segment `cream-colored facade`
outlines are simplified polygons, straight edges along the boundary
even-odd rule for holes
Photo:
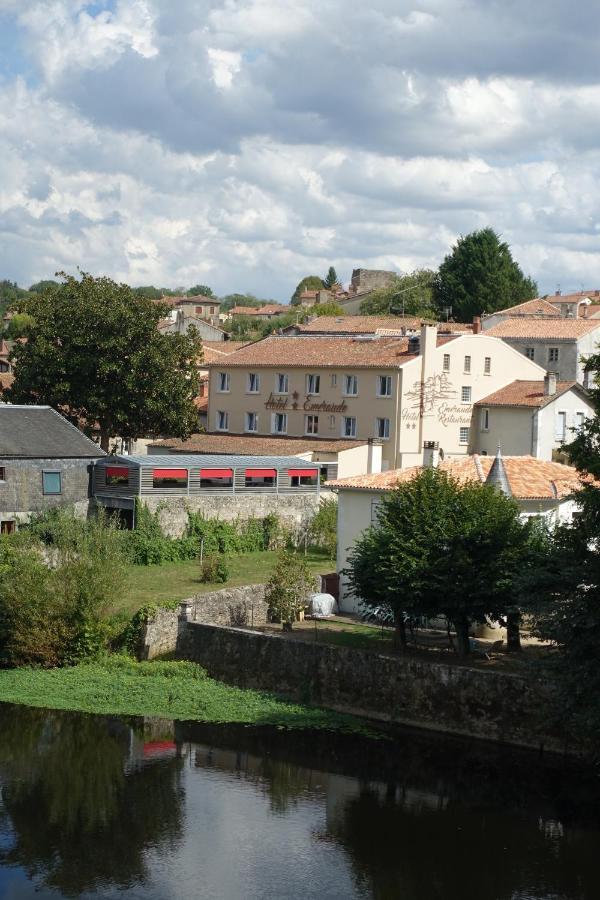
[[[544,370],[499,339],[480,334],[438,339],[436,325],[422,327],[419,348],[413,343],[407,353],[406,342],[398,339],[398,354],[391,354],[389,338],[381,343],[381,358],[387,361],[377,368],[378,338],[365,341],[365,364],[344,366],[344,345],[356,352],[357,339],[348,338],[330,345],[326,338],[321,345],[304,345],[324,349],[318,364],[284,364],[288,346],[290,359],[297,359],[303,344],[285,344],[312,340],[304,337],[272,337],[252,346],[246,366],[243,349],[223,363],[211,364],[208,426],[210,432],[304,435],[320,438],[378,439],[382,441],[382,469],[399,468],[422,463],[424,441],[437,442],[445,458],[468,454],[474,403],[516,379],[543,380]],[[335,346],[340,360],[328,358],[328,347]],[[389,362],[391,356],[397,356],[397,362]]]

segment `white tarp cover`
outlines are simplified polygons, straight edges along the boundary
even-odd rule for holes
[[[333,616],[337,610],[337,605],[335,599],[331,594],[325,593],[317,593],[310,596],[309,606],[310,615],[316,618],[321,618]]]

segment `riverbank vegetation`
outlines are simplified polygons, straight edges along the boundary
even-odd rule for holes
[[[163,717],[171,719],[217,723],[267,724],[291,728],[310,728],[367,732],[366,724],[358,718],[291,702],[273,694],[228,686],[209,678],[201,667],[191,662],[171,661],[137,662],[127,656],[115,655],[75,666],[49,669],[33,668],[6,669],[0,671],[0,701],[48,708],[110,714]]]

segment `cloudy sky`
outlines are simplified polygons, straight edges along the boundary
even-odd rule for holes
[[[0,275],[24,284],[76,266],[135,284],[186,285],[208,282],[216,292],[247,291],[284,300],[304,274],[323,273],[333,263],[345,282],[358,265],[402,270],[439,263],[458,235],[490,224],[504,235],[525,271],[537,278],[541,292],[600,287],[600,52],[600,3],[587,0],[421,0],[99,0],[0,0]]]

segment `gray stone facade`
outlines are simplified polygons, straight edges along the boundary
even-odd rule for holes
[[[358,294],[361,294],[385,287],[394,281],[398,276],[396,272],[385,270],[378,270],[357,268],[353,270],[351,279],[350,290]]]
[[[27,521],[32,513],[39,513],[58,506],[71,506],[75,508],[76,514],[85,517],[89,507],[91,459],[0,459],[0,467],[4,468],[5,478],[0,483],[0,519],[20,522]],[[61,473],[61,494],[44,494],[43,489],[42,475],[44,471]]]
[[[188,522],[188,511],[199,512],[207,518],[219,518],[226,521],[232,521],[237,519],[262,518],[272,513],[276,513],[287,526],[300,531],[309,523],[319,508],[320,500],[318,493],[305,493],[294,496],[287,494],[283,495],[258,493],[250,494],[208,494],[186,497],[150,497],[146,495],[141,498],[145,505],[154,512],[158,512],[160,524],[164,534],[175,537],[183,536]]]

